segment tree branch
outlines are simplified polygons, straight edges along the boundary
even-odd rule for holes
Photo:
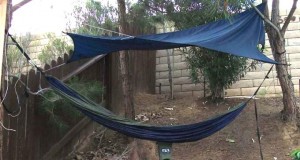
[[[281,33],[284,34],[285,33],[288,26],[290,22],[295,11],[297,7],[297,1],[299,0],[294,0],[293,3],[292,7],[285,22],[284,23],[283,28],[282,26]]]
[[[144,5],[149,8],[153,10],[154,11],[161,13],[168,13],[163,11],[162,11],[155,7],[150,6],[150,5],[145,3]]]
[[[251,7],[255,9],[255,11],[262,17],[260,18],[264,18],[262,19],[267,23],[273,28],[275,29],[278,34],[281,41],[285,40],[284,39],[282,34],[279,28],[275,25],[265,16],[264,15],[264,14],[260,12],[254,4],[248,0],[249,4],[250,2]],[[298,0],[294,0],[296,1]]]
[[[20,2],[12,7],[12,12],[14,12],[24,5],[33,0],[24,0]]]

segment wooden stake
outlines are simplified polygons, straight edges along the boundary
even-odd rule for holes
[[[3,55],[4,48],[5,32],[6,21],[7,9],[7,0],[0,0],[0,65],[1,63],[0,68],[0,76],[2,79],[2,71]],[[2,88],[1,83],[2,82],[0,79],[0,88]]]

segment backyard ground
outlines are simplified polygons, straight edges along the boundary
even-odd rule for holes
[[[236,120],[222,130],[211,136],[201,140],[194,142],[177,144],[173,144],[173,149],[172,160],[255,160],[260,159],[259,148],[256,132],[256,124],[254,110],[254,104],[252,100],[242,113],[236,119]],[[236,105],[240,102],[245,101],[245,99],[227,99],[223,102],[215,104],[203,99],[189,97],[183,98],[178,98],[174,100],[168,100],[166,96],[160,95],[139,94],[135,98],[136,115],[138,115],[138,119],[146,121],[148,123],[159,125],[165,125],[184,124],[198,122],[225,111],[230,107]],[[261,98],[256,100],[259,114],[259,124],[261,135],[262,149],[265,160],[290,160],[289,153],[294,149],[300,146],[300,135],[296,129],[281,122],[279,113],[282,108],[282,103],[280,98]],[[123,136],[111,131],[106,130],[105,135],[101,133],[94,136],[93,144],[86,144],[88,149],[77,151],[68,157],[68,159],[93,160],[124,160],[128,159],[128,154],[131,148],[127,144]],[[145,142],[150,144],[152,142]]]

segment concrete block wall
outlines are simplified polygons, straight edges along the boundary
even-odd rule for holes
[[[174,49],[174,55],[170,54],[171,63],[173,75],[174,92],[175,96],[195,96],[204,97],[204,87],[203,83],[194,85],[189,77],[189,71],[185,61],[185,55],[177,49]],[[300,71],[300,9],[297,9],[285,35],[286,42],[287,59],[290,64],[289,71],[292,77],[293,82],[296,95],[299,95]],[[256,69],[249,72],[240,80],[235,83],[229,88],[225,90],[225,96],[251,96],[263,80],[271,66],[270,64],[263,63],[259,63],[256,67]],[[156,54],[156,93],[160,92],[167,95],[170,91],[170,85],[168,79],[167,53],[166,50],[159,50]],[[276,78],[277,74],[274,67],[270,74],[268,79],[266,79],[259,91],[257,95],[262,97],[266,96],[271,97],[277,96],[281,96],[282,94],[278,79]],[[266,37],[266,45],[265,54],[269,57],[273,58],[271,50],[269,43],[267,35]],[[288,10],[280,10],[282,23],[288,15]],[[158,31],[162,32],[162,28]],[[172,29],[168,29],[169,31]]]
[[[30,57],[33,61],[36,64],[40,67],[42,67],[46,64],[42,64],[38,59],[38,55],[42,53],[43,48],[49,43],[49,39],[46,34],[43,35],[30,35],[30,37],[29,38],[21,37],[18,38],[18,43],[22,44],[22,41],[27,41],[28,46],[23,46],[23,50],[24,48],[27,54],[28,53]],[[67,35],[63,34],[56,34],[52,36],[56,36],[54,37],[59,38],[66,40],[69,44],[73,44],[71,40]],[[12,73],[19,73],[20,65],[16,62],[12,67],[13,68]],[[23,65],[21,73],[25,73],[28,71],[33,67],[27,63],[26,62],[26,66],[24,66]],[[25,61],[25,58],[24,59]]]
[[[191,80],[189,76],[189,71],[187,68],[185,61],[185,55],[178,49],[174,49],[174,51],[170,50],[169,51],[171,57],[170,57],[172,72],[174,92],[175,96],[203,96],[204,92],[204,86],[203,84],[199,84],[195,85]],[[170,93],[169,76],[169,74],[167,62],[167,52],[164,50],[158,50],[156,56],[156,92],[158,93],[160,92],[164,94]]]

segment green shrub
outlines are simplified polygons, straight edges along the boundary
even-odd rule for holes
[[[190,70],[190,74],[191,78],[194,83],[200,83],[203,76],[207,79],[209,83],[209,87],[211,94],[213,100],[217,100],[223,98],[224,89],[227,88],[235,82],[240,79],[240,77],[244,75],[247,70],[247,58],[245,58],[234,56],[228,54],[224,54],[220,52],[204,49],[192,47],[188,49],[187,54],[186,61],[187,59],[187,64]]]
[[[41,101],[41,105],[39,108],[39,113],[42,115],[47,117],[47,123],[59,131],[59,133],[65,133],[69,128],[80,120],[82,116],[80,112],[68,101],[64,99],[55,93],[55,92],[51,90],[43,94],[44,99]],[[72,88],[84,96],[88,97],[92,100],[96,102],[100,103],[102,97],[104,93],[104,88],[99,81],[92,81],[88,82],[75,77],[68,82],[68,86]]]
[[[43,48],[41,52],[38,56],[39,61],[43,63],[44,64],[50,64],[52,60],[56,60],[59,57],[64,57],[62,56],[66,53],[69,53],[72,48],[72,46],[67,43],[65,39],[61,38],[56,38],[54,34],[48,34],[47,37],[49,40],[48,44],[45,46]]]

